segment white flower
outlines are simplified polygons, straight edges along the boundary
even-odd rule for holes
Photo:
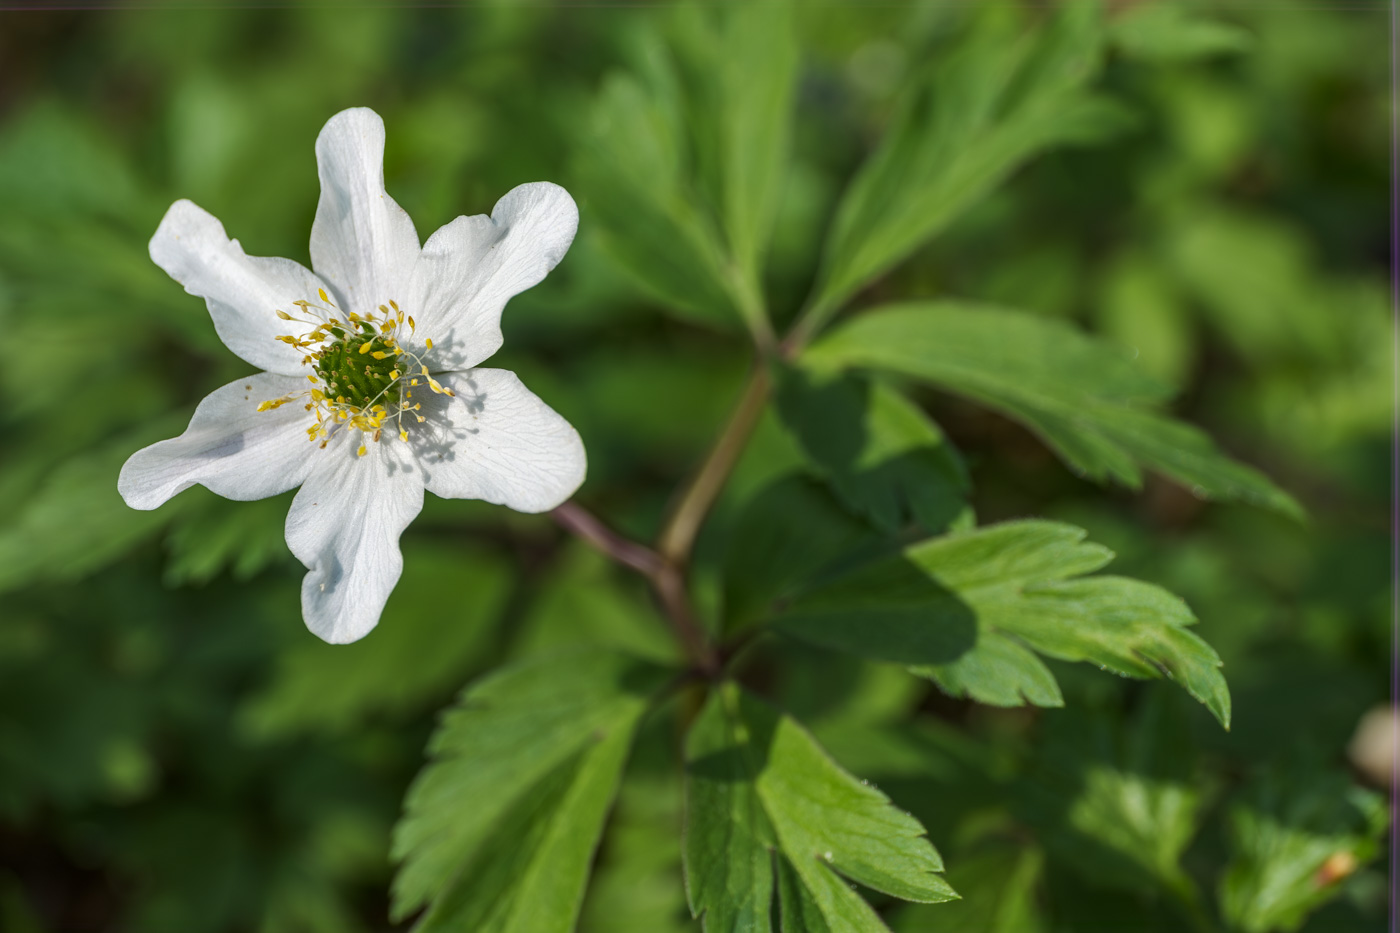
[[[331,117],[315,143],[322,192],[309,241],[313,272],[288,259],[249,257],[213,216],[184,199],[171,206],[150,243],[150,257],[190,293],[205,299],[217,333],[230,350],[263,371],[214,390],[199,404],[184,434],[137,451],[122,468],[118,488],[130,507],[152,510],[196,482],[231,500],[256,500],[300,486],[285,523],[288,547],[309,569],[302,586],[302,609],[308,628],[330,643],[354,642],[373,629],[403,567],[398,538],[422,507],[424,488],[444,498],[478,498],[526,512],[542,512],[563,503],[582,483],[586,466],[582,441],[572,427],[506,370],[475,368],[501,346],[501,311],[510,297],[538,283],[562,258],[577,231],[578,209],[566,191],[551,183],[521,184],[498,201],[490,216],[457,217],[421,245],[411,219],[386,193],[383,181],[384,123],[369,109],[351,109]]]

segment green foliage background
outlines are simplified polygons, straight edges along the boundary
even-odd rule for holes
[[[740,677],[793,718],[718,691],[702,713],[687,693],[642,722],[583,905],[579,929],[612,933],[693,930],[682,886],[682,756],[699,761],[745,721],[798,751],[814,740],[926,826],[962,902],[908,906],[865,891],[895,931],[1179,930],[1192,921],[1241,930],[1380,931],[1387,907],[1386,862],[1374,862],[1384,807],[1348,770],[1344,749],[1361,715],[1388,696],[1388,440],[1391,425],[1385,11],[1243,4],[1205,11],[1155,1],[1112,8],[1107,62],[1088,93],[1047,81],[1015,92],[998,130],[926,142],[919,82],[992,82],[1013,66],[956,38],[956,5],[915,3],[798,5],[792,46],[713,28],[687,8],[561,7],[182,9],[0,14],[0,429],[0,927],[7,931],[388,931],[391,831],[439,714],[466,682],[501,664],[594,642],[667,664],[677,652],[641,585],[537,517],[432,497],[404,539],[405,573],[375,633],[348,648],[321,644],[298,618],[299,567],[281,540],[288,498],[230,504],[196,487],[152,514],[127,510],[115,491],[118,466],[138,446],[178,433],[199,397],[248,369],[220,345],[202,308],[149,261],[145,244],[170,201],[187,196],[219,217],[250,253],[304,258],[317,189],[312,143],[325,118],[347,106],[373,106],[387,122],[386,183],[423,235],[528,180],[564,183],[581,202],[580,236],[559,270],[508,305],[498,357],[583,434],[591,467],[579,500],[629,534],[648,540],[739,396],[763,299],[781,332],[815,280],[830,309],[953,300],[1038,314],[1045,326],[1003,352],[1030,367],[978,377],[977,405],[939,390],[969,378],[945,328],[890,370],[942,430],[892,451],[824,447],[827,424],[804,421],[804,397],[835,405],[850,386],[785,382],[699,541],[693,579],[711,627],[739,631],[812,560],[749,576],[774,521],[842,506],[879,529],[954,524],[966,489],[979,524],[1037,516],[1080,527],[1117,554],[1112,572],[1163,585],[1189,603],[1231,686],[1224,701],[1179,679],[1214,710],[1234,699],[1230,732],[1174,685],[1126,680],[1052,659],[1023,694],[1046,708],[1002,708],[932,648],[921,680],[833,640],[831,619],[862,605],[857,586],[798,599],[777,624],[798,641],[754,643]],[[1309,513],[1306,523],[1247,504],[1213,504],[1151,473],[1140,493],[1087,480],[1137,478],[1125,413],[1102,409],[1104,446],[1084,454],[1015,423],[1051,424],[1032,404],[1039,357],[1073,352],[1065,321],[1130,348],[1143,372],[1183,389],[1172,410],[1286,488]],[[755,790],[780,835],[839,800],[878,807],[831,775],[826,801],[790,801],[774,771]],[[668,145],[705,137],[746,140],[773,160],[687,166]],[[838,324],[812,358],[865,361],[876,314]],[[1362,870],[1323,885],[1316,872],[1336,852],[1353,853]],[[860,182],[869,210],[836,208],[858,166],[876,152]],[[800,870],[779,862],[779,894],[800,899]],[[895,880],[841,869],[870,888],[911,897]],[[899,395],[879,402],[890,424],[911,424]],[[773,119],[785,98],[796,108],[789,140]],[[719,206],[713,218],[694,215],[693,187]],[[837,262],[821,265],[824,231],[834,224]],[[585,754],[587,768],[610,768],[603,744]],[[616,699],[599,716],[639,715]],[[583,778],[563,792],[592,801]]]

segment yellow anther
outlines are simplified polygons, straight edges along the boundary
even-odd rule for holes
[[[416,387],[419,383],[417,378],[410,379],[410,385]]]
[[[371,343],[368,341],[361,345],[358,352],[362,355],[370,352],[372,347],[371,348]]]
[[[411,331],[412,332],[416,332],[416,326],[414,320],[412,316],[408,316],[407,318]]]
[[[275,313],[280,319],[285,320],[292,320],[291,315],[279,309],[275,309]]]
[[[317,384],[319,379],[313,374],[308,374],[307,377],[309,381],[313,384]]]
[[[399,436],[402,441],[407,442],[408,438],[408,434],[406,429],[401,428],[399,432]]]
[[[367,452],[367,448],[363,443],[358,447],[357,456],[363,457]]]
[[[319,389],[310,390],[313,401],[318,402],[324,401],[326,397],[324,393]]]
[[[389,376],[391,380],[397,380],[400,376],[400,372],[397,370],[391,370]]]
[[[442,393],[445,391],[439,382],[431,377],[428,377],[429,385],[435,393]]]
[[[318,289],[318,294],[321,300],[327,304],[330,304],[330,300],[324,288]]]
[[[378,360],[382,360],[388,357],[390,355],[388,353],[381,351],[375,351],[371,354],[374,359]]]
[[[427,338],[425,342],[426,348],[430,350],[433,346],[433,342],[431,338]]]

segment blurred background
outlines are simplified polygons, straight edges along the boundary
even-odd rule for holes
[[[601,88],[645,64],[663,8],[482,3],[459,8],[146,9],[0,13],[0,733],[0,931],[340,932],[388,930],[389,833],[438,711],[473,674],[564,641],[597,638],[663,657],[673,650],[641,587],[561,535],[546,518],[431,498],[403,541],[407,569],[375,633],[349,648],[321,644],[299,620],[299,568],[281,538],[289,497],[231,504],[196,486],[154,513],[128,511],[115,491],[118,467],[139,446],[179,433],[202,395],[250,369],[219,344],[204,308],[149,261],[145,245],[169,203],[186,196],[215,214],[251,254],[306,259],[317,194],[314,137],[334,111],[365,104],[385,117],[387,186],[425,236],[457,215],[485,212],[512,185],[546,178],[567,185],[581,203],[580,238],[548,281],[510,302],[497,358],[580,429],[591,463],[580,500],[626,532],[647,537],[735,401],[748,361],[741,330],[670,313],[608,251],[589,165],[610,115]],[[1211,893],[1239,797],[1318,771],[1298,804],[1325,831],[1338,786],[1390,783],[1350,742],[1363,715],[1389,698],[1389,462],[1392,338],[1388,285],[1388,32],[1384,4],[1240,3],[1206,6],[1220,27],[1212,40],[1176,47],[1140,24],[1117,31],[1100,85],[1133,109],[1134,124],[1104,144],[1041,157],[867,295],[962,296],[1069,319],[1139,350],[1143,366],[1183,389],[1176,410],[1301,499],[1312,515],[1306,526],[1245,506],[1210,505],[1155,479],[1139,495],[1076,480],[1029,432],[985,410],[930,393],[922,401],[969,458],[980,521],[1039,514],[1077,523],[1120,554],[1113,571],[1159,582],[1186,597],[1225,663],[1236,711],[1228,734],[1173,689],[1057,666],[1067,711],[976,708],[859,662],[796,649],[768,690],[812,726],[838,759],[918,814],[953,867],[972,819],[1013,819],[1045,854],[1035,894],[1055,930],[1150,930],[1159,892],[1098,871],[1075,845],[1063,777],[1106,748],[1159,762],[1194,817],[1180,848]],[[779,323],[792,317],[809,286],[834,200],[887,121],[903,83],[938,48],[948,3],[804,6],[797,122],[767,283]],[[586,931],[687,931],[680,877],[674,724],[660,721],[644,741],[627,779],[583,913]],[[749,492],[799,459],[772,418],[764,421],[701,545],[698,584],[712,596],[726,523]],[[1388,886],[1385,862],[1346,875],[1307,931],[1385,930]],[[917,727],[930,750],[913,765],[866,752],[861,736],[883,722]],[[943,930],[932,910],[894,917],[899,930]]]

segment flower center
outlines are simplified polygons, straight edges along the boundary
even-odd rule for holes
[[[378,442],[386,425],[404,441],[408,440],[408,425],[425,422],[420,403],[412,401],[413,390],[423,384],[436,394],[455,395],[432,378],[418,354],[400,344],[401,327],[406,321],[411,335],[416,331],[416,323],[400,309],[395,301],[379,306],[377,314],[366,317],[350,311],[342,319],[324,290],[319,290],[320,305],[302,299],[293,303],[313,321],[277,310],[277,317],[316,325],[302,337],[283,335],[275,339],[307,352],[302,362],[314,370],[307,377],[313,389],[260,403],[257,411],[272,410],[295,400],[310,398],[304,408],[315,413],[316,423],[307,428],[309,439],[324,448],[332,435],[342,428],[357,430]],[[362,441],[357,452],[362,457],[368,450]],[[432,339],[424,339],[426,349],[432,349]]]

